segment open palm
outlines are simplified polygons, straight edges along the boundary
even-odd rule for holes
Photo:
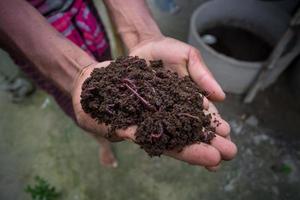
[[[217,100],[222,100],[223,98],[221,89],[218,85],[214,86],[211,85],[214,80],[208,70],[202,66],[197,66],[201,64],[197,52],[193,48],[183,43],[176,41],[177,45],[172,44],[173,39],[165,39],[167,40],[158,41],[151,44],[142,44],[131,52],[131,55],[136,55],[144,58],[148,60],[162,59],[169,69],[177,72],[181,75],[191,75],[195,81],[198,80],[198,84],[205,90],[208,92],[213,92],[211,96]],[[234,143],[230,142],[229,135],[230,129],[228,124],[218,116],[219,120],[222,124],[216,128],[217,136],[212,141],[210,145],[204,143],[194,144],[184,148],[181,152],[173,151],[165,152],[164,154],[183,161],[193,164],[207,167],[209,169],[214,169],[223,160],[230,160],[235,156],[237,149]],[[75,83],[73,93],[73,103],[75,112],[79,125],[90,132],[96,133],[103,136],[107,133],[108,127],[103,124],[99,124],[87,114],[82,109],[80,102],[81,87],[85,79],[89,77],[94,68],[103,67],[107,66],[110,62],[106,62],[98,63],[83,70]],[[124,139],[135,140],[135,132],[137,127],[134,126],[124,130],[117,130],[115,141]],[[207,112],[217,113],[216,109],[206,98],[205,105]],[[199,70],[203,72],[201,72],[192,76],[193,72]],[[173,50],[168,51],[169,47]],[[184,53],[180,53],[181,49]],[[197,79],[199,75],[201,79]],[[179,48],[176,51],[175,47]]]
[[[177,40],[171,38],[165,37],[161,37],[155,39],[142,42],[136,46],[131,50],[130,55],[134,55],[138,56],[147,60],[162,60],[167,68],[178,73],[181,77],[182,76],[190,75],[193,80],[197,83],[199,87],[210,94],[210,100],[220,101],[225,99],[225,95],[218,83],[217,83],[208,69],[203,62],[197,49],[187,44]]]
[[[190,45],[174,39],[166,37],[160,37],[155,39],[141,42],[131,50],[130,55],[138,56],[147,60],[162,60],[167,69],[177,72],[181,76],[185,76],[189,75],[198,86],[209,94],[209,99],[213,101],[221,101],[225,99],[225,94],[208,69],[201,59],[199,51]],[[180,159],[190,161],[189,158],[192,159],[192,163],[199,163],[201,159],[204,164],[213,160],[216,161],[219,159],[228,160],[233,158],[237,152],[237,148],[230,140],[230,128],[227,122],[221,119],[222,118],[218,115],[219,120],[223,123],[215,129],[218,135],[212,142],[211,145],[201,144],[192,145],[185,149],[181,154],[168,153],[170,155]],[[216,113],[218,112],[215,106],[207,100],[206,105],[207,112]]]

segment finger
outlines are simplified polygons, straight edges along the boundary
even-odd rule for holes
[[[223,160],[229,160],[233,159],[236,155],[237,153],[237,149],[236,145],[232,142],[218,135],[216,135],[216,137],[211,140],[211,145],[217,149],[220,153]]]
[[[175,151],[171,151],[165,152],[165,155],[167,155],[179,160],[184,161],[188,163],[193,165],[208,166],[215,166],[219,164],[221,160],[221,156],[218,150],[212,146],[204,143],[199,143],[201,144],[193,144],[184,148],[183,150],[179,152]]]
[[[220,163],[219,165],[210,167],[205,167],[208,171],[215,172],[220,169],[221,165]]]
[[[215,128],[215,132],[219,135],[223,137],[228,137],[230,133],[230,125],[218,115],[213,113],[211,115],[212,117],[211,122],[211,126]]]
[[[213,77],[212,75],[201,59],[200,55],[196,49],[195,48],[191,48],[189,52],[188,61],[188,70],[191,77],[202,89],[210,94],[209,99],[216,101],[221,101],[225,99],[225,94],[220,86]]]
[[[130,140],[134,141],[135,139],[135,135],[137,128],[137,126],[131,126],[125,129],[120,129],[116,130],[116,133],[118,137],[128,140]]]
[[[230,133],[230,126],[226,121],[222,119],[218,112],[217,108],[210,102],[209,103],[209,107],[207,111],[204,112],[207,114],[211,114],[212,118],[211,122],[212,128],[213,126],[216,130],[216,133],[221,136],[224,137],[228,137]]]
[[[215,128],[215,132],[219,135],[223,137],[227,137],[226,138],[229,136],[230,132],[231,129],[229,124],[219,116],[215,114],[211,113],[208,111],[204,111],[206,115],[207,114],[211,114],[212,117],[211,122],[211,126]]]
[[[208,101],[209,103],[209,109],[208,109],[210,113],[214,113],[219,114],[219,112],[215,105],[212,103]]]
[[[227,138],[230,134],[230,129],[231,131],[229,124],[224,120],[219,117],[216,117],[216,119],[213,115],[213,118],[211,122],[211,125],[216,128],[215,129],[216,133],[221,136]]]
[[[204,143],[199,143],[201,144],[195,144],[185,147],[182,151],[178,152],[176,150],[165,152],[165,155],[167,155],[177,159],[180,160],[187,162],[190,164],[205,166],[216,166],[221,160],[221,156],[218,150],[211,146]],[[116,131],[119,137],[126,139],[128,139],[134,141],[135,139],[135,133],[137,129],[137,126],[132,126],[126,129],[120,129]]]
[[[203,96],[203,106],[205,110],[208,110],[209,108],[210,103],[208,99],[207,98]]]

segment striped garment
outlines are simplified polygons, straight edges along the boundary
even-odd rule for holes
[[[102,55],[108,47],[108,41],[103,27],[99,17],[96,12],[95,8],[90,0],[29,0],[27,1],[37,9],[47,18],[48,22],[67,38],[81,48],[97,59],[100,59]]]
[[[92,56],[98,61],[110,60],[111,58],[109,43],[103,26],[94,6],[90,0],[29,0],[28,2],[42,13],[51,25],[59,32],[82,49]],[[76,122],[75,114],[74,114],[71,97],[66,94],[61,90],[52,82],[29,63],[13,55],[13,52],[9,52],[11,56],[20,67],[41,89],[45,90],[48,94],[52,95],[62,110]]]

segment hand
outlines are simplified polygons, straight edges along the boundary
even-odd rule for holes
[[[99,63],[93,64],[83,69],[82,70],[79,75],[76,79],[73,85],[72,95],[72,99],[74,111],[78,125],[83,129],[89,132],[95,136],[96,138],[99,137],[104,137],[107,135],[109,127],[104,124],[99,124],[86,113],[83,110],[80,102],[81,98],[80,96],[82,91],[82,86],[84,82],[90,75],[93,70],[93,69],[98,68],[105,67],[109,65],[111,61],[107,61]],[[118,134],[124,132],[121,130],[116,132],[118,133],[112,138],[106,138],[108,139],[112,142],[121,141],[127,137],[120,134]],[[132,129],[129,128],[127,131]]]
[[[176,72],[181,76],[185,76],[190,75],[193,80],[198,84],[198,86],[209,94],[209,99],[216,101],[221,101],[225,99],[225,94],[210,72],[201,59],[199,51],[195,48],[187,44],[171,38],[160,36],[154,39],[146,40],[141,42],[135,46],[130,50],[130,55],[134,55],[138,56],[147,60],[162,60],[165,66],[172,71]]]
[[[214,170],[216,166],[220,163],[222,159],[227,160],[232,159],[236,153],[236,146],[230,141],[223,137],[229,137],[229,127],[227,123],[223,120],[219,119],[223,124],[216,128],[219,135],[212,141],[211,145],[205,144],[204,143],[196,144],[191,145],[185,148],[179,153],[176,151],[165,152],[165,154],[179,160],[185,161],[191,164],[199,165],[204,166],[211,170]],[[73,104],[75,113],[79,126],[88,131],[95,134],[100,137],[104,137],[108,131],[108,127],[103,124],[99,124],[87,114],[83,111],[80,102],[81,87],[85,79],[89,77],[94,68],[106,67],[111,61],[107,61],[105,62],[99,63],[88,67],[82,70],[82,71],[76,80],[74,84],[72,95]],[[114,138],[109,139],[114,142],[116,141],[129,140],[134,141],[135,137],[134,136],[137,127],[135,125],[124,130],[117,130]],[[218,113],[213,105],[209,105],[209,101],[205,101],[205,106],[208,112]]]
[[[193,47],[187,44],[171,38],[169,38],[159,35],[158,37],[140,42],[140,43],[130,49],[130,55],[138,56],[147,60],[162,60],[164,64],[169,70],[177,72],[181,76],[185,76],[189,75],[199,87],[208,93],[210,100],[217,101],[221,101],[225,99],[225,94],[201,59],[199,51]],[[214,166],[212,167],[208,167],[209,170],[215,170],[221,160],[230,160],[236,155],[237,151],[235,144],[231,142],[229,134],[230,132],[230,127],[226,121],[222,120],[218,114],[217,118],[222,124],[216,128],[217,137],[212,140],[211,145],[199,144],[192,145],[186,148],[180,153],[168,152],[166,154],[181,160],[183,160],[193,164],[197,164],[205,166]],[[206,99],[206,109],[211,113],[218,113],[216,107]]]

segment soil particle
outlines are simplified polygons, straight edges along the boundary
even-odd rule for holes
[[[151,61],[148,66],[146,61],[137,57],[121,57],[104,68],[98,68],[94,69],[89,78],[86,79],[82,86],[81,103],[83,110],[100,123],[104,123],[110,126],[109,137],[118,129],[126,128],[132,125],[138,125],[135,142],[141,146],[150,156],[160,156],[164,151],[175,150],[181,151],[184,146],[201,142],[209,143],[215,135],[215,130],[211,125],[212,115],[203,113],[203,96],[205,95],[189,77],[180,77],[175,73],[165,70],[162,61]]]

